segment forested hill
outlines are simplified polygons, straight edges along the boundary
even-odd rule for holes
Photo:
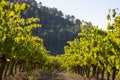
[[[63,11],[60,11],[56,8],[52,8],[45,6],[41,3],[42,2],[38,3],[34,0],[9,0],[9,1],[22,3],[24,2],[28,3],[31,7],[30,8],[27,12],[24,12],[21,14],[23,18],[33,17],[37,17],[40,18],[40,24],[42,24],[42,28],[34,30],[33,33],[33,35],[36,35],[42,37],[44,40],[44,44],[47,50],[49,50],[51,54],[59,54],[64,52],[64,47],[66,44],[66,42],[72,40],[76,37],[77,37],[78,32],[80,31],[80,27],[79,27],[81,23],[82,22],[78,19],[77,19],[72,15],[66,15],[61,12]]]

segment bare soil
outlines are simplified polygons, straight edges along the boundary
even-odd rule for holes
[[[12,76],[8,76],[2,79],[5,80],[103,80],[101,79],[96,79],[93,77],[94,78],[89,78],[89,79],[80,75],[70,72],[64,70],[62,71],[46,71],[36,70],[32,70],[34,71],[26,72],[22,72],[12,75],[14,76],[10,75]],[[118,80],[120,80],[120,78],[115,79]],[[106,80],[108,79],[103,79]],[[109,79],[111,80],[111,78]]]
[[[51,72],[53,71],[49,72],[45,72],[47,71],[43,72],[39,71],[40,70],[36,70],[34,71],[27,73],[29,72],[22,72],[18,73],[13,76],[8,76],[2,79],[5,80],[91,80],[89,79],[88,79],[79,75],[69,72],[65,71],[59,72]]]

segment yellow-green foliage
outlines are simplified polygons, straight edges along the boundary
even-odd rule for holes
[[[43,63],[42,61],[44,57],[43,57],[47,52],[43,45],[43,40],[41,38],[34,36],[32,36],[32,31],[33,29],[41,27],[41,25],[35,23],[39,21],[39,19],[37,18],[26,18],[28,19],[21,18],[20,13],[30,7],[26,4],[25,3],[21,4],[15,3],[9,3],[4,0],[0,0],[0,60],[1,58],[1,57],[5,56],[5,59],[8,61],[10,61],[14,59],[16,60],[16,62],[20,60],[23,60],[27,62],[32,64],[33,63],[37,62],[38,63]]]
[[[74,67],[78,66],[78,65],[82,67],[83,66],[90,66],[94,65],[102,69],[105,68],[106,70],[107,71],[111,73],[114,66],[116,69],[120,69],[120,37],[120,17],[119,15],[115,15],[117,14],[115,10],[113,10],[113,16],[114,22],[112,23],[109,22],[108,25],[108,29],[106,30],[99,29],[98,27],[94,26],[90,23],[84,21],[82,22],[86,25],[81,25],[81,32],[77,35],[79,35],[79,38],[76,38],[72,41],[70,41],[68,42],[69,46],[65,46],[65,54],[61,56],[62,66],[63,66],[69,69],[73,69],[71,68]],[[110,13],[107,17],[107,19],[111,20],[111,16]]]

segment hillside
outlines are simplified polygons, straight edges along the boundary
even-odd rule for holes
[[[9,1],[22,3],[24,2],[30,5],[31,6],[30,9],[29,8],[27,12],[25,12],[21,13],[21,16],[26,19],[26,18],[31,17],[36,17],[40,19],[40,24],[42,24],[42,28],[34,30],[33,33],[33,35],[39,36],[43,38],[44,40],[44,44],[47,50],[51,52],[50,53],[55,55],[57,54],[64,53],[64,46],[67,45],[66,42],[72,40],[76,37],[77,37],[78,32],[80,31],[80,27],[79,27],[81,23],[82,22],[78,19],[75,19],[74,15],[64,15],[64,13],[56,8],[52,8],[45,6],[41,3],[42,2],[38,3],[34,0],[11,0]]]

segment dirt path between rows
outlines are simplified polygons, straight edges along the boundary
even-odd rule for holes
[[[49,72],[37,70],[35,70],[28,73],[29,72],[22,72],[18,73],[13,76],[9,76],[2,79],[5,80],[98,80],[94,78],[90,79],[84,77],[80,75],[78,75],[74,73],[65,71],[63,71],[51,72],[53,71]],[[120,79],[116,79],[116,80],[120,80]],[[100,78],[99,80],[101,80]]]
[[[16,74],[13,76],[11,76],[3,78],[3,80],[90,80],[79,75],[69,72],[64,72],[66,71],[60,72],[47,72],[35,71],[30,73],[24,72],[23,72]]]

